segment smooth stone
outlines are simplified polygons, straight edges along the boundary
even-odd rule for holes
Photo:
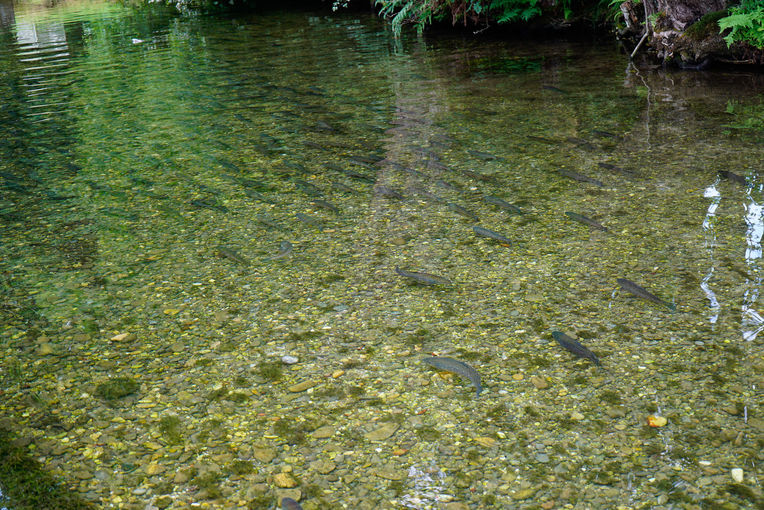
[[[284,488],[292,488],[298,485],[293,477],[289,473],[285,473],[277,473],[273,478],[274,482],[277,487]]]
[[[167,495],[162,495],[155,500],[154,504],[159,510],[163,510],[171,506],[174,500],[171,496]]]
[[[263,463],[268,463],[272,461],[276,456],[276,454],[274,450],[270,448],[253,448],[253,457],[259,461]]]
[[[379,441],[384,440],[392,436],[396,432],[399,427],[396,423],[389,422],[385,423],[378,428],[372,431],[365,434],[364,436],[367,440],[374,441]]]
[[[300,383],[293,385],[288,388],[289,391],[295,393],[304,391],[315,386],[317,382],[311,380],[307,380]]]
[[[545,389],[549,386],[548,382],[544,378],[537,376],[533,375],[535,376],[531,376],[530,380],[533,385],[538,389]]]
[[[297,357],[289,355],[286,355],[282,356],[281,361],[285,364],[290,365],[295,364],[299,362],[299,360]]]
[[[550,460],[548,454],[544,453],[538,453],[535,458],[538,462],[543,463],[548,463]]]
[[[384,479],[396,481],[401,480],[407,477],[407,471],[388,467],[383,467],[375,470],[375,474],[379,477]]]
[[[321,474],[327,474],[335,470],[337,466],[334,462],[330,461],[315,461],[310,463],[310,467],[316,471]]]
[[[570,414],[570,417],[572,420],[579,421],[583,420],[585,418],[584,415],[579,412],[575,411]]]
[[[735,483],[742,483],[744,479],[744,473],[743,469],[739,468],[733,468],[730,472],[730,474]]]
[[[517,501],[524,500],[529,498],[533,496],[538,490],[534,488],[526,488],[518,491],[512,494],[511,498]]]
[[[38,355],[49,355],[54,353],[54,351],[53,347],[50,343],[44,342],[39,345],[37,351]]]
[[[335,431],[334,427],[327,425],[318,428],[311,433],[312,436],[317,439],[321,439],[328,438],[334,435]]]

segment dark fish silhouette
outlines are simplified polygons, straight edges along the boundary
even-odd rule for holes
[[[237,263],[244,265],[249,265],[249,261],[238,253],[232,249],[222,245],[216,248],[216,253],[220,256],[229,259]]]
[[[468,149],[466,152],[476,157],[485,161],[498,160],[504,160],[504,158],[495,155],[490,153],[484,152]]]
[[[230,212],[226,206],[222,205],[211,199],[195,199],[190,201],[191,205],[200,208],[205,208],[220,211],[224,213]]]
[[[330,211],[336,214],[340,212],[339,208],[333,204],[325,200],[320,199],[316,199],[312,201],[314,205]]]
[[[559,331],[553,331],[552,335],[561,346],[578,357],[591,360],[595,365],[599,366],[602,364],[594,353],[593,353],[587,348],[571,337]]]
[[[480,374],[471,366],[461,361],[448,357],[428,357],[422,359],[422,361],[440,370],[449,371],[469,380],[476,387],[476,397],[478,397],[482,390]]]
[[[604,187],[604,183],[600,181],[579,173],[561,168],[556,170],[562,175],[580,182],[584,182],[588,183],[593,184],[600,187]]]
[[[399,192],[391,188],[384,185],[378,185],[374,187],[374,191],[377,195],[389,198],[399,199],[403,199],[403,195]]]
[[[617,282],[623,290],[627,291],[634,295],[649,301],[667,306],[670,310],[675,311],[677,306],[659,298],[634,282],[624,278],[618,278]]]
[[[479,236],[488,238],[496,241],[505,246],[510,246],[512,243],[512,241],[506,237],[498,233],[488,229],[478,226],[473,226],[473,231]]]
[[[604,226],[598,222],[582,215],[572,212],[566,211],[565,215],[574,220],[600,230],[604,231],[608,231],[607,227]]]
[[[631,170],[627,170],[612,164],[604,162],[599,162],[598,165],[601,168],[611,171],[617,172],[622,174],[628,177],[634,177],[638,174]]]
[[[282,241],[280,244],[278,253],[274,256],[268,257],[265,260],[269,261],[276,260],[283,258],[289,255],[293,252],[293,245],[288,241]]]
[[[488,203],[498,206],[512,214],[523,214],[522,210],[513,204],[509,203],[498,197],[489,195],[483,197],[483,200]]]
[[[459,205],[454,203],[449,202],[446,204],[448,208],[457,213],[467,218],[477,221],[479,221],[479,217],[473,212]]]
[[[282,231],[287,231],[289,230],[264,214],[257,214],[256,219],[261,223],[271,228]]]
[[[721,176],[733,182],[747,186],[748,184],[747,180],[744,177],[729,171],[721,170],[717,172]]]
[[[287,497],[283,497],[281,500],[281,506],[282,510],[302,510],[302,506],[298,502],[291,498]]]
[[[418,283],[425,285],[450,285],[453,283],[446,278],[436,275],[428,273],[418,272],[403,270],[396,266],[395,269],[396,273],[400,275],[411,279]]]
[[[296,213],[296,217],[301,221],[314,227],[321,231],[323,230],[323,226],[319,220],[313,217],[303,213]]]

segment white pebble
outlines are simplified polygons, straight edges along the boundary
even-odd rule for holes
[[[744,473],[743,469],[739,468],[733,468],[730,473],[733,480],[737,483],[742,483],[744,479]]]
[[[281,357],[281,359],[284,364],[290,365],[298,363],[299,359],[294,356],[286,355]]]

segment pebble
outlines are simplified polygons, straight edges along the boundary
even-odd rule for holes
[[[253,457],[259,461],[263,463],[269,463],[275,458],[276,454],[274,450],[270,448],[253,448]]]
[[[54,352],[53,348],[51,344],[47,342],[46,342],[39,344],[37,351],[38,354],[43,356],[53,354]]]
[[[288,388],[289,391],[295,393],[304,391],[315,386],[317,382],[311,380],[307,380],[300,383],[293,385]]]
[[[328,425],[320,427],[312,432],[311,434],[314,438],[319,439],[329,438],[329,437],[333,436],[335,432],[335,428]]]
[[[480,437],[476,437],[472,440],[479,444],[486,447],[490,447],[495,446],[496,442],[498,442],[494,438],[486,436],[482,436]]]
[[[283,355],[285,356],[282,356],[281,360],[284,364],[291,365],[295,364],[299,362],[299,359],[295,356],[287,355]]]
[[[742,483],[744,479],[744,473],[743,469],[739,468],[733,468],[730,472],[730,474],[735,483]]]
[[[572,420],[579,421],[583,420],[585,418],[584,415],[579,412],[575,411],[570,414],[570,417]]]
[[[383,424],[378,428],[372,431],[365,434],[364,436],[367,440],[374,441],[379,441],[384,440],[392,436],[396,432],[399,427],[396,423],[389,422]]]
[[[548,454],[544,453],[538,453],[535,458],[538,462],[543,463],[548,463],[550,460]]]
[[[548,386],[548,382],[543,378],[535,375],[530,378],[531,383],[538,389],[546,389]]]
[[[110,341],[115,342],[128,342],[133,341],[137,338],[135,334],[131,333],[122,333],[114,336],[110,338]]]
[[[295,480],[290,474],[281,472],[273,476],[274,482],[277,487],[284,488],[291,488],[297,486],[297,482]]]
[[[516,492],[511,495],[512,499],[519,501],[527,499],[533,496],[538,490],[534,488],[526,488],[520,490]]]
[[[396,469],[389,467],[383,467],[376,470],[375,474],[381,478],[389,480],[401,480],[407,477],[407,471],[403,470]]]

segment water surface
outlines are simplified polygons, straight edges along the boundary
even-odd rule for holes
[[[288,495],[308,508],[494,508],[691,508],[748,507],[761,498],[762,382],[762,132],[746,113],[761,107],[762,76],[724,73],[676,73],[631,67],[615,47],[563,42],[538,43],[446,37],[394,39],[381,21],[369,15],[281,11],[234,17],[177,16],[167,11],[79,1],[50,7],[3,4],[0,59],[0,203],[3,360],[1,418],[46,468],[103,508],[152,504],[175,509],[202,502],[223,508],[267,508]],[[480,372],[484,390],[477,399],[469,384],[420,362],[432,353],[464,360]],[[556,329],[574,337],[598,356],[602,369],[563,350],[550,335]],[[676,311],[618,290],[617,278],[628,278],[673,305]],[[395,268],[448,279],[433,285],[397,274]],[[608,228],[603,232],[564,213],[582,214]],[[476,235],[474,227],[489,229],[509,242]],[[650,415],[668,419],[663,427],[647,426]],[[743,469],[743,482],[732,480],[731,469]]]

